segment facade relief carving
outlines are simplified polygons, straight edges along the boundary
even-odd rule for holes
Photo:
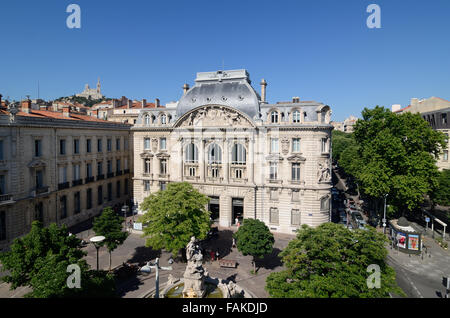
[[[329,182],[331,181],[331,177],[330,170],[326,162],[323,162],[318,164],[318,182]]]
[[[231,127],[241,126],[246,127],[251,126],[251,123],[237,112],[225,107],[221,106],[207,106],[192,112],[181,124],[180,127],[201,126],[213,127],[222,126],[233,126]]]

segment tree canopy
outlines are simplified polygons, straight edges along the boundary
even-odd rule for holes
[[[438,185],[436,189],[432,194],[431,192],[431,197],[435,203],[436,203],[443,206],[450,206],[450,170],[446,169],[445,169],[439,173],[438,180]]]
[[[111,254],[113,250],[114,250],[125,241],[128,236],[128,232],[123,231],[122,221],[125,219],[114,212],[111,207],[105,207],[101,215],[94,220],[93,225],[93,229],[97,235],[101,235],[105,237],[105,240],[101,244],[106,246],[110,255],[109,266],[111,270]]]
[[[236,244],[239,251],[244,255],[249,255],[253,256],[254,271],[256,271],[256,262],[255,262],[257,258],[262,258],[263,256],[271,253],[273,249],[274,237],[267,226],[262,221],[255,219],[244,219],[243,224],[239,228],[237,232],[232,235],[236,240]]]
[[[74,235],[69,236],[69,232],[65,226],[59,227],[55,224],[51,224],[48,228],[44,228],[40,222],[36,221],[32,223],[31,231],[23,237],[15,239],[9,252],[0,253],[0,260],[3,266],[3,270],[10,272],[1,279],[11,284],[11,290],[23,286],[31,287],[32,291],[26,297],[48,298],[59,297],[107,297],[115,295],[115,284],[114,277],[105,273],[90,271],[89,266],[83,258],[86,254],[81,248],[81,241]],[[67,283],[68,276],[67,267],[72,264],[80,266],[81,288],[68,288]]]
[[[395,283],[395,271],[386,264],[387,251],[385,247],[387,240],[383,234],[377,232],[373,229],[351,231],[339,224],[326,223],[316,228],[311,228],[303,224],[297,235],[280,254],[286,270],[270,274],[266,281],[266,289],[271,297],[282,298],[336,298],[351,297],[358,298],[389,297],[389,293],[404,294]],[[380,288],[369,288],[367,282],[370,274],[367,270],[370,264],[377,264],[380,268]]]
[[[382,198],[384,194],[388,194],[389,203],[395,206],[398,211],[411,211],[423,201],[425,195],[432,192],[437,185],[438,170],[436,166],[436,158],[440,150],[445,144],[445,135],[432,129],[426,121],[418,114],[407,113],[401,114],[396,114],[385,108],[377,106],[373,109],[365,108],[362,112],[362,119],[358,120],[354,127],[354,137],[356,145],[348,147],[340,155],[340,163],[344,166],[347,173],[351,173],[356,179],[364,194],[374,198]]]
[[[147,197],[141,205],[141,209],[146,212],[139,220],[147,225],[144,228],[144,237],[147,237],[146,245],[156,249],[165,249],[172,252],[175,255],[186,246],[192,236],[200,240],[205,239],[210,227],[210,212],[205,208],[210,199],[199,192],[189,183],[185,182],[181,183],[169,183],[166,190],[154,193]]]

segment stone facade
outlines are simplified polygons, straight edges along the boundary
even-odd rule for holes
[[[4,112],[0,116],[0,155],[0,176],[3,180],[0,198],[0,249],[9,246],[13,239],[29,232],[32,220],[42,220],[45,226],[51,223],[64,224],[71,226],[97,215],[107,206],[122,205],[130,199],[132,189],[130,176],[132,172],[132,142],[129,125],[106,122],[96,119],[91,120],[86,116],[47,111],[34,111],[22,109],[22,112]],[[98,151],[98,140],[101,140],[101,151]],[[108,173],[108,161],[112,163]],[[102,171],[98,171],[100,161]]]
[[[98,79],[97,87],[92,89],[89,86],[89,84],[86,84],[83,92],[79,94],[76,94],[77,97],[81,97],[90,98],[95,100],[104,98],[104,97],[101,93],[101,88],[100,79]]]
[[[331,157],[331,132],[333,127],[330,123],[331,111],[329,106],[311,101],[300,101],[297,97],[291,102],[268,104],[253,90],[248,74],[245,70],[236,70],[198,73],[195,86],[185,92],[175,108],[141,110],[136,125],[132,126],[134,149],[134,201],[139,204],[151,193],[164,189],[167,183],[187,181],[200,191],[211,198],[209,208],[221,226],[228,227],[245,218],[255,218],[264,221],[272,231],[291,234],[303,224],[314,226],[330,221]],[[264,89],[267,84],[264,80]]]

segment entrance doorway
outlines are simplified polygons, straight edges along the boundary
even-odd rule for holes
[[[232,224],[235,225],[236,225],[236,220],[241,224],[242,224],[243,216],[243,206],[244,200],[239,198],[233,198],[232,201]]]
[[[208,205],[208,209],[211,213],[210,215],[212,220],[215,222],[219,221],[220,211],[219,197],[209,197],[210,199],[210,201]]]

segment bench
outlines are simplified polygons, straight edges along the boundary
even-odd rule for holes
[[[233,260],[230,260],[223,259],[219,260],[219,266],[221,267],[236,268],[237,262]]]

